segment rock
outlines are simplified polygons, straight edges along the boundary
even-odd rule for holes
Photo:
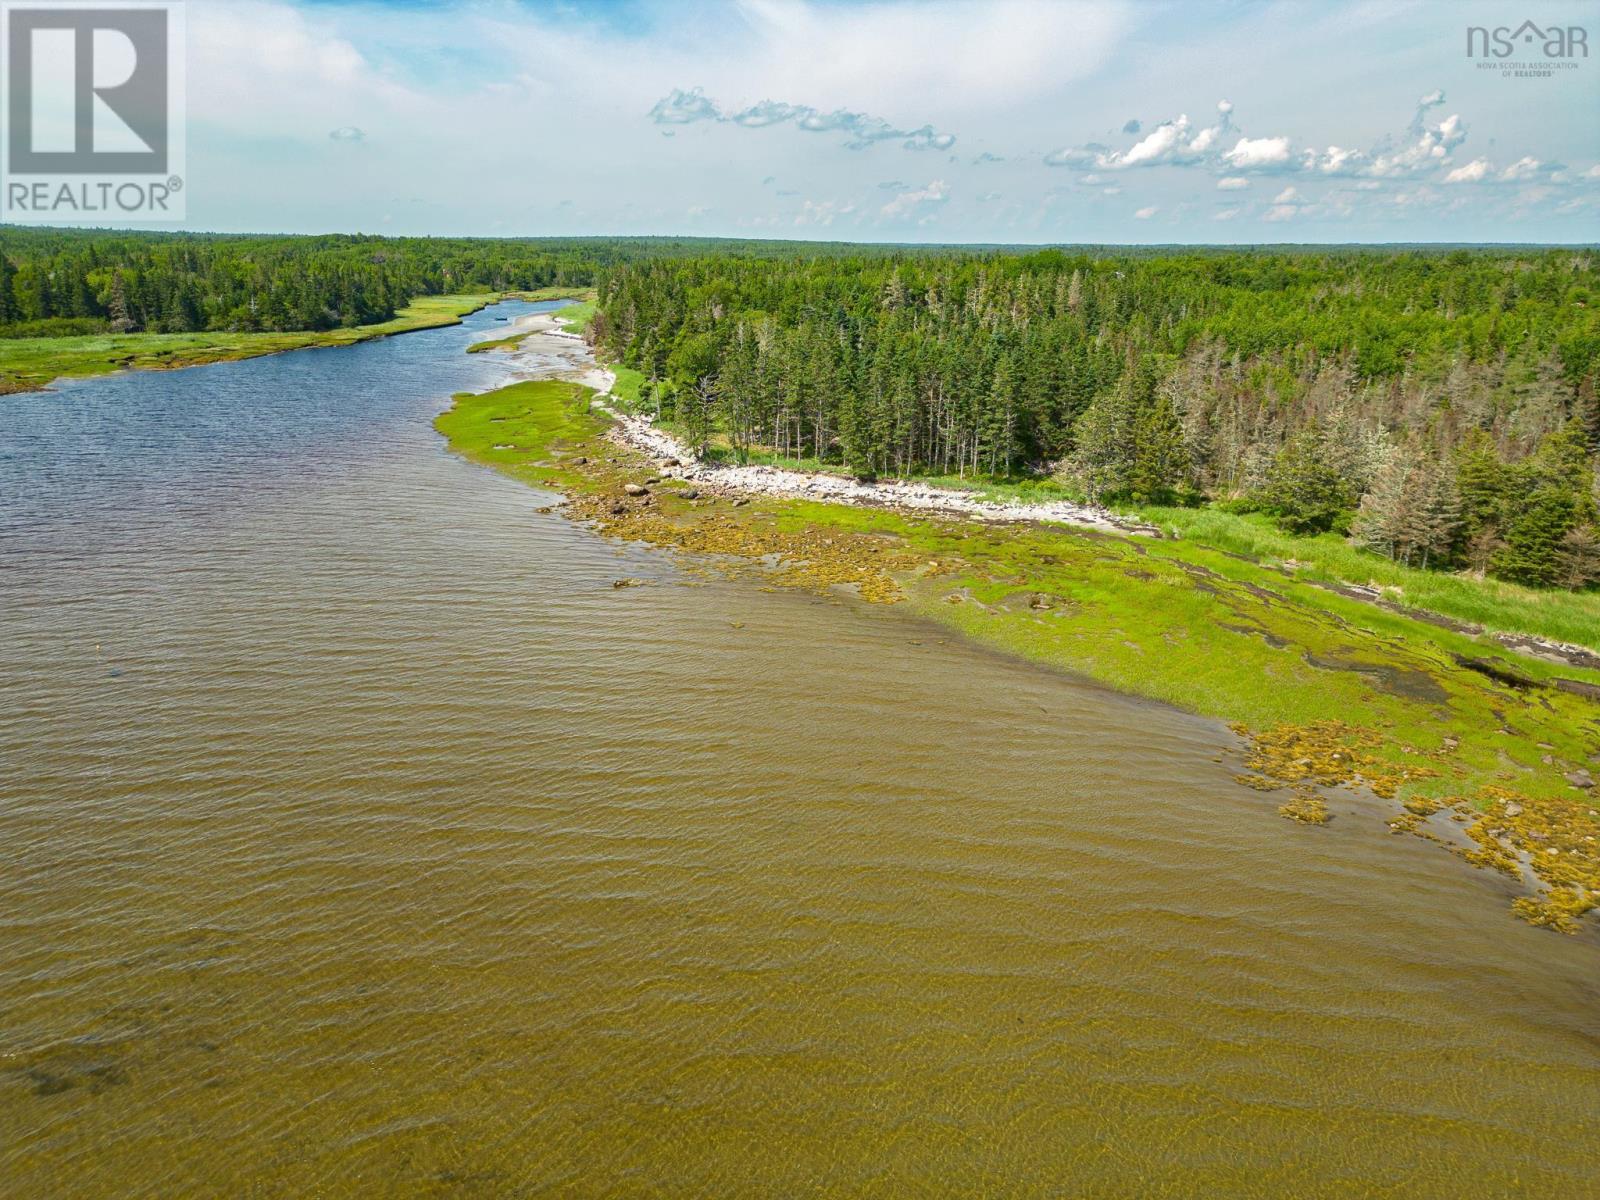
[[[660,464],[663,468],[670,467],[675,467],[681,465],[680,460],[675,457],[667,457],[662,460]]]
[[[1520,815],[1523,811],[1523,807],[1516,802],[1507,803],[1505,811],[1507,817],[1514,818]]]
[[[575,465],[586,465],[589,461],[586,456],[578,456],[572,460]]]
[[[637,497],[647,495],[649,490],[646,487],[639,484],[630,482],[625,484],[623,490],[627,495]]]
[[[733,507],[741,507],[747,505],[750,500],[746,497],[739,497],[733,501]]]
[[[646,487],[658,485],[662,480],[658,477],[654,476],[646,479],[645,483]]]
[[[612,506],[610,510],[613,515],[621,515],[627,513],[627,507],[621,503],[617,503]]]
[[[699,495],[698,490],[690,488],[683,491],[680,494],[684,499],[692,501],[698,499]]]
[[[1565,775],[1566,780],[1575,787],[1586,790],[1595,788],[1595,782],[1590,772],[1586,769],[1580,769]]]

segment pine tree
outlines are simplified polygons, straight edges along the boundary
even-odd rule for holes
[[[1262,499],[1285,529],[1301,534],[1326,532],[1334,528],[1352,501],[1343,478],[1327,455],[1320,427],[1313,424],[1292,438],[1278,453],[1270,471]]]
[[[20,319],[13,293],[14,281],[16,271],[9,259],[4,253],[0,251],[0,325],[8,324]]]
[[[1191,463],[1182,425],[1169,397],[1163,391],[1150,398],[1136,418],[1134,428],[1134,456],[1129,482],[1130,490],[1134,499],[1147,502],[1170,503],[1185,486]]]

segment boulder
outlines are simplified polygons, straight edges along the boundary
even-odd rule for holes
[[[1595,788],[1595,782],[1590,772],[1586,769],[1580,769],[1569,773],[1565,777],[1568,782],[1575,787],[1586,790]]]
[[[683,499],[692,501],[699,498],[699,492],[694,488],[683,490],[680,494]]]
[[[635,483],[630,482],[625,484],[623,490],[627,495],[636,497],[643,496],[648,494],[648,490],[645,486]]]

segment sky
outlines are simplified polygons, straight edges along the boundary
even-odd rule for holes
[[[1226,3],[1143,0],[707,1],[600,3],[470,0],[435,3],[188,0],[187,229],[511,236],[634,234],[968,243],[1092,243],[1600,241],[1600,2]],[[1516,75],[1467,55],[1467,27],[1519,26],[1582,28],[1591,56],[1572,55],[1546,77]]]

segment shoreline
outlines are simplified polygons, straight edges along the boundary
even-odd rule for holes
[[[1061,501],[1042,503],[984,501],[966,491],[900,480],[867,483],[847,476],[762,465],[714,465],[705,462],[680,440],[645,417],[621,413],[609,403],[618,376],[597,361],[585,339],[565,328],[558,311],[519,317],[513,324],[519,332],[469,348],[474,351],[502,349],[512,354],[531,353],[526,344],[533,337],[559,339],[582,346],[590,361],[583,368],[559,376],[595,390],[597,405],[615,421],[609,437],[620,446],[653,456],[660,475],[735,494],[890,508],[899,511],[945,514],[992,522],[1048,522],[1107,532],[1161,538],[1158,527],[1121,516],[1098,506]]]
[[[561,346],[568,367],[481,395],[462,394],[436,424],[456,452],[538,488],[562,492],[564,515],[590,524],[603,535],[688,553],[696,565],[825,596],[845,585],[866,602],[899,603],[976,643],[1224,723],[1245,741],[1240,781],[1266,794],[1280,816],[1314,827],[1334,818],[1328,803],[1354,790],[1371,797],[1394,834],[1411,834],[1509,879],[1516,914],[1536,925],[1594,936],[1597,923],[1583,918],[1600,900],[1600,797],[1591,780],[1600,763],[1587,728],[1595,720],[1600,672],[1530,659],[1517,684],[1484,669],[1498,643],[1334,592],[1191,541],[1152,538],[1057,522],[987,520],[949,509],[842,502],[828,494],[744,490],[714,469],[684,463],[676,440],[636,418],[619,417],[582,379],[603,370],[552,322],[530,330]],[[1571,674],[1582,675],[1586,695],[1557,686]]]
[[[162,371],[256,358],[295,351],[339,347],[462,324],[464,318],[508,298],[504,293],[464,293],[416,298],[389,321],[371,325],[319,331],[90,334],[78,337],[9,339],[14,355],[36,354],[40,365],[9,368],[0,378],[0,395],[44,391],[63,379],[91,378],[126,370]]]
[[[867,483],[847,476],[762,465],[709,465],[671,434],[656,427],[648,418],[624,414],[610,408],[603,393],[596,402],[616,422],[609,436],[616,444],[654,456],[658,470],[665,476],[742,494],[870,507],[886,507],[897,511],[944,514],[986,522],[1045,522],[1112,533],[1159,538],[1162,532],[1154,526],[1124,518],[1103,508],[1064,501],[1036,503],[984,501],[965,491],[900,480]]]

